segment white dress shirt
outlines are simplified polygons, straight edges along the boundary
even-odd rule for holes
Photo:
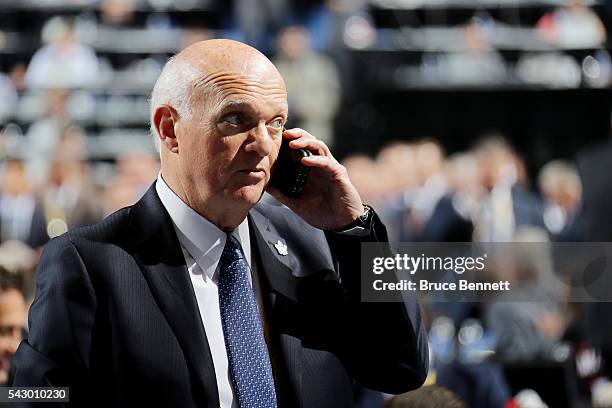
[[[157,179],[156,190],[164,206],[170,215],[184,255],[189,274],[194,290],[200,314],[212,355],[221,408],[229,408],[238,407],[237,400],[234,395],[233,387],[229,369],[228,360],[221,320],[218,291],[218,264],[226,242],[226,233],[194,210],[181,200],[168,186],[162,178],[160,173]],[[241,244],[247,263],[251,270],[251,252],[248,221],[246,218],[232,234]],[[255,295],[261,311],[261,299],[255,278]],[[249,280],[252,284],[253,280],[249,272]]]

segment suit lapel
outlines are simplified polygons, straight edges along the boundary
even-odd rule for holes
[[[250,228],[254,235],[263,268],[263,274],[266,278],[272,292],[282,295],[296,303],[297,301],[297,278],[292,274],[291,265],[292,254],[281,255],[274,245],[286,245],[285,241],[278,233],[273,225],[268,218],[255,209],[249,213],[250,223]],[[291,247],[286,249],[291,252]]]
[[[219,407],[218,391],[211,352],[203,326],[192,285],[189,278],[183,255],[170,218],[159,198],[153,185],[139,202],[132,208],[131,226],[142,239],[135,243],[135,256],[159,306],[175,334],[184,352],[188,362],[197,375],[197,379],[205,391],[204,400],[209,407]]]

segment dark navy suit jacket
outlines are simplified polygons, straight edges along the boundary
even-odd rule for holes
[[[170,219],[153,186],[138,203],[115,213],[99,224],[74,230],[49,242],[38,269],[36,297],[29,314],[30,337],[22,342],[13,360],[15,386],[69,386],[71,403],[75,406],[126,406],[219,407],[219,401],[212,357],[182,253]],[[365,241],[386,241],[385,227],[376,218],[372,233],[367,237],[327,234],[310,226],[286,208],[259,203],[249,214],[252,240],[258,255],[259,275],[265,300],[266,323],[280,407],[349,407],[353,405],[352,386],[355,380],[370,388],[391,393],[400,393],[419,387],[425,379],[428,363],[426,338],[417,304],[367,303],[360,302],[360,242]],[[282,257],[274,247],[279,239],[286,244],[289,254]],[[381,251],[388,251],[388,244],[381,244]]]

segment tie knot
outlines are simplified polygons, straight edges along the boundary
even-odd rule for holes
[[[227,235],[226,243],[221,257],[221,261],[223,264],[228,265],[236,261],[244,258],[241,245],[237,238],[231,233]]]

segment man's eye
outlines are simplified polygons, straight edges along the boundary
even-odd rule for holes
[[[279,119],[275,119],[272,123],[271,121],[270,126],[271,127],[278,130],[283,128],[283,123],[282,119],[278,118]]]
[[[244,123],[240,114],[230,114],[225,117],[225,121],[232,125],[234,125],[238,126]]]

